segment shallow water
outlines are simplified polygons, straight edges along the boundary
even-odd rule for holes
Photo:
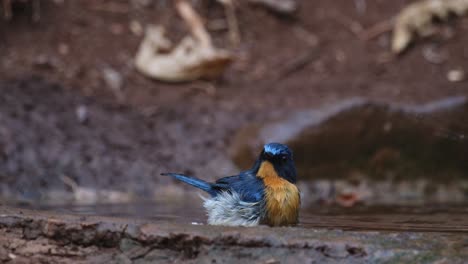
[[[390,206],[358,206],[350,208],[345,208],[334,206],[315,206],[302,209],[299,226],[307,228],[319,228],[361,231],[413,231],[436,232],[459,232],[468,233],[468,206],[462,205],[429,205],[421,207],[401,206],[396,207]],[[127,204],[68,205],[42,205],[38,206],[24,205],[22,207],[83,215],[111,216],[143,219],[158,222],[170,221],[185,224],[205,224],[206,218],[200,202],[194,202],[189,204],[173,203],[169,205],[164,200],[155,202],[146,202]]]
[[[321,212],[314,214],[310,212],[303,214],[301,218],[301,225],[305,227],[322,228],[328,228],[348,230],[363,230],[410,231],[439,232],[468,232],[468,207],[464,206],[457,206],[437,205],[439,206],[415,207],[365,207],[353,209],[336,209],[332,210],[322,209]]]

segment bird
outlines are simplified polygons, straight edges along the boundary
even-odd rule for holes
[[[280,226],[295,226],[298,222],[300,203],[300,192],[296,185],[296,169],[293,158],[293,153],[288,146],[278,143],[269,143],[264,145],[260,154],[251,168],[236,175],[221,178],[212,183],[193,177],[176,173],[164,173],[160,175],[169,176],[209,193],[209,197],[201,196],[204,201],[203,205],[206,210],[208,218],[207,222],[211,225],[236,226],[255,226],[259,225]]]

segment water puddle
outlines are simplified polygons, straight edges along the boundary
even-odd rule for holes
[[[351,208],[346,208],[335,206],[315,206],[302,209],[299,227],[310,228],[336,229],[352,231],[410,231],[433,232],[459,232],[468,233],[468,206],[460,205],[434,205],[421,207],[405,206],[358,206]],[[24,208],[46,210],[63,213],[87,216],[97,215],[145,220],[164,223],[168,221],[175,223],[196,225],[201,224],[206,224],[206,218],[200,202],[195,204],[187,204],[177,203],[168,205],[165,201],[149,202],[123,204],[70,205],[19,205]]]

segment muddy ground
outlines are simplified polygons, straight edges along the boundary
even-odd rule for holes
[[[171,171],[194,173],[208,179],[236,171],[226,154],[233,137],[240,128],[251,122],[261,123],[295,111],[327,105],[350,97],[359,96],[378,101],[405,103],[421,103],[449,96],[468,95],[467,81],[451,82],[447,79],[448,70],[468,68],[468,34],[468,18],[454,19],[440,26],[438,34],[426,40],[419,40],[400,57],[389,54],[390,31],[370,40],[361,38],[367,29],[390,18],[411,1],[365,1],[364,8],[355,1],[301,1],[297,12],[290,15],[279,15],[260,7],[241,3],[237,10],[242,42],[234,51],[237,59],[220,80],[175,84],[167,84],[149,79],[136,72],[131,61],[143,36],[131,32],[130,23],[137,22],[144,26],[149,23],[165,25],[173,39],[178,39],[188,31],[169,1],[43,1],[39,23],[33,23],[27,9],[17,4],[12,21],[0,21],[0,69],[2,154],[2,194],[30,201],[40,198],[44,189],[70,189],[61,180],[65,175],[81,186],[105,187],[145,195],[162,183],[169,184],[158,176],[160,172]],[[224,17],[223,8],[213,1],[197,1],[195,5],[209,24]],[[229,47],[227,29],[210,30],[218,46]],[[122,78],[121,86],[114,86],[105,80],[104,71],[116,71]],[[428,58],[427,54],[439,58],[436,63]]]

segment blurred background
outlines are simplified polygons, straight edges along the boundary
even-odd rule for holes
[[[0,25],[0,203],[48,208],[70,208],[89,205],[86,210],[112,210],[112,214],[156,214],[161,211],[175,213],[189,200],[198,199],[196,190],[160,176],[161,172],[180,172],[211,180],[249,168],[265,142],[277,141],[288,144],[295,154],[304,211],[336,210],[342,208],[433,208],[464,210],[468,197],[468,25],[468,1],[429,1],[341,0],[337,1],[273,0],[128,0],[69,1],[65,0],[2,0]],[[190,203],[188,210],[198,211],[202,201]]]

